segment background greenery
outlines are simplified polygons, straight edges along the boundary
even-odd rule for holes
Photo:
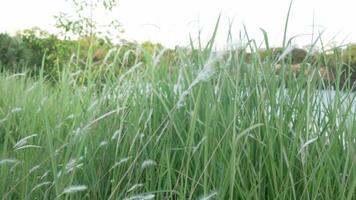
[[[36,28],[31,29],[18,32],[16,36],[10,36],[7,34],[0,34],[0,63],[3,70],[15,72],[22,70],[38,75],[40,67],[43,67],[45,75],[51,79],[58,80],[58,74],[67,66],[68,68],[68,62],[75,62],[76,68],[84,69],[88,62],[92,63],[92,70],[99,74],[105,72],[105,67],[102,65],[118,65],[117,73],[131,67],[135,62],[140,61],[145,62],[148,54],[152,56],[156,52],[163,51],[163,56],[166,62],[177,62],[178,49],[183,50],[187,53],[198,54],[200,50],[194,50],[195,52],[188,48],[178,47],[174,49],[167,49],[163,45],[146,42],[139,44],[125,41],[120,44],[114,44],[106,38],[100,38],[94,35],[90,37],[81,37],[75,40],[61,39],[57,36]],[[317,52],[310,53],[308,49],[301,49],[295,48],[283,59],[277,63],[285,62],[293,64],[302,63],[306,61],[317,67],[327,67],[334,75],[339,71],[344,74],[342,79],[351,76],[352,81],[356,81],[356,44],[348,44],[341,47],[337,47]],[[283,53],[283,48],[279,48],[257,49],[258,55],[261,61],[270,60],[277,60],[279,56]],[[245,52],[246,62],[251,62],[251,54]],[[138,50],[138,46],[145,51]],[[323,62],[316,62],[321,60]],[[342,63],[338,62],[340,59]]]

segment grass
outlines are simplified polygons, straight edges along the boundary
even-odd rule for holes
[[[146,54],[146,64],[138,63],[129,70],[117,76],[109,72],[117,70],[110,64],[104,78],[105,82],[98,90],[97,76],[89,72],[90,64],[82,71],[86,84],[79,84],[74,73],[65,68],[56,84],[49,84],[42,75],[35,80],[25,75],[10,75],[3,72],[0,76],[0,192],[3,199],[297,199],[356,199],[356,135],[355,94],[348,90],[340,91],[337,87],[332,98],[329,92],[318,90],[322,82],[309,76],[292,76],[290,71],[284,69],[281,76],[276,76],[273,68],[274,60],[260,60],[253,41],[244,46],[252,50],[251,62],[245,62],[244,53],[233,48],[226,49],[222,55],[214,53],[212,47],[216,30],[211,41],[205,48],[190,54],[184,51],[178,52],[178,64],[166,65],[160,61],[160,52],[152,56]]]

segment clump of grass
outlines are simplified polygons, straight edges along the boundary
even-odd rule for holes
[[[271,59],[261,60],[252,41],[239,49],[227,48],[222,55],[216,56],[212,48],[213,39],[204,49],[196,49],[192,45],[193,55],[179,51],[179,65],[166,66],[160,63],[160,52],[152,56],[145,54],[147,60],[145,64],[135,63],[134,67],[118,76],[109,73],[98,91],[96,76],[85,71],[85,84],[77,84],[72,73],[67,70],[62,71],[58,84],[50,85],[41,77],[36,81],[25,76],[0,75],[0,191],[3,199],[52,199],[56,198],[77,199],[281,199],[356,199],[356,159],[355,155],[356,139],[355,94],[348,90],[340,91],[338,86],[334,92],[318,90],[323,81],[307,76],[285,76],[291,71],[283,70],[278,77],[273,67],[275,61]],[[251,61],[245,62],[245,48],[252,48]]]

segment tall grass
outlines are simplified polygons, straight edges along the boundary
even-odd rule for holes
[[[90,62],[83,73],[86,79],[85,84],[80,84],[71,71],[63,70],[56,85],[47,84],[43,75],[35,81],[25,75],[10,75],[4,73],[0,75],[0,193],[3,199],[350,199],[356,199],[356,139],[355,94],[347,90],[340,92],[337,86],[333,97],[317,89],[323,82],[310,76],[293,76],[286,66],[279,77],[275,74],[274,65],[275,61],[271,59],[261,60],[252,40],[240,49],[252,49],[251,60],[246,63],[244,51],[231,47],[217,54],[213,50],[213,38],[205,49],[193,49],[192,55],[180,50],[177,65],[166,65],[160,61],[160,51],[152,56],[145,54],[146,64],[138,63],[129,70],[118,76],[114,75],[115,67],[108,65],[104,85],[97,87],[97,77],[89,72]]]

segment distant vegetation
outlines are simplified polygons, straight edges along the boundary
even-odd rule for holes
[[[179,61],[178,56],[179,51],[189,52],[193,55],[198,53],[199,49],[192,51],[192,49],[179,47],[172,49],[167,49],[163,45],[147,42],[140,44],[124,41],[119,44],[113,44],[108,38],[101,38],[94,36],[89,37],[85,36],[75,40],[61,39],[57,36],[46,32],[37,28],[21,31],[15,36],[10,36],[6,34],[0,34],[0,64],[3,70],[15,72],[20,70],[25,70],[31,74],[38,74],[42,66],[45,74],[49,79],[56,80],[61,71],[75,64],[75,68],[83,69],[89,63],[93,64],[90,70],[94,71],[99,75],[105,72],[106,66],[111,65],[116,65],[116,71],[120,72],[133,66],[135,62],[140,61],[144,62],[148,61],[146,54],[152,55],[156,52],[163,52],[162,56],[166,62],[175,62]],[[352,85],[356,80],[356,44],[349,44],[342,47],[337,47],[319,52],[309,52],[309,49],[304,49],[294,48],[282,60],[278,60],[284,50],[283,48],[256,49],[257,54],[252,54],[245,51],[245,62],[251,62],[253,56],[257,55],[260,62],[271,62],[295,64],[307,63],[308,67],[303,71],[310,70],[309,68],[321,68],[334,76],[337,72],[342,74],[341,82],[345,82],[349,78]],[[141,49],[136,49],[139,45]],[[298,69],[298,73],[302,70]]]
[[[61,72],[69,67],[73,70],[80,69],[84,69],[87,64],[91,62],[93,68],[89,69],[101,73],[107,65],[115,65],[118,72],[130,68],[137,60],[145,62],[145,54],[151,54],[164,49],[163,45],[146,42],[140,45],[141,50],[137,49],[138,44],[130,42],[124,42],[121,44],[113,44],[106,39],[94,37],[84,37],[74,40],[66,40],[60,39],[55,35],[53,35],[36,28],[17,33],[17,35],[12,37],[7,34],[0,34],[0,61],[1,69],[10,72],[26,71],[31,74],[38,75],[42,67],[44,75],[50,79],[56,80]],[[167,48],[164,52],[165,61],[169,62],[175,58],[175,51]]]
[[[339,66],[347,65],[344,59],[352,56],[345,53],[351,51],[350,47],[333,54],[317,54],[305,59],[305,51],[298,50],[303,56],[281,56],[287,49],[261,51],[255,49],[251,43],[239,49],[233,48],[220,52],[213,51],[213,39],[202,49],[191,47],[164,51],[162,46],[149,43],[112,45],[96,40],[90,46],[85,37],[76,41],[61,41],[54,37],[34,38],[35,46],[20,38],[32,38],[21,34],[13,38],[5,36],[18,53],[3,66],[7,69],[0,74],[0,194],[3,199],[145,199],[199,199],[203,200],[222,199],[339,199],[352,200],[356,198],[356,159],[356,125],[355,96],[350,87],[342,88],[340,81],[341,73],[335,73],[334,92],[326,92],[318,89],[332,84],[307,73],[295,74],[292,63],[303,61],[301,72],[308,69],[316,69],[329,63]],[[15,63],[30,62],[36,63],[36,74],[31,74],[33,65],[25,65],[28,73],[8,73]],[[35,48],[46,53],[45,63],[40,65],[43,56],[31,62],[31,55],[26,53],[28,48]],[[62,44],[52,46],[51,40]],[[247,49],[254,50],[248,54]]]

